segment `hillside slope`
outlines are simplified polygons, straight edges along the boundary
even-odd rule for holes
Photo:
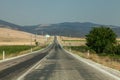
[[[0,28],[0,45],[31,45],[31,40],[33,45],[36,43],[34,41],[36,37],[37,41],[42,41],[40,42],[41,44],[44,43],[45,39],[44,37],[39,35],[35,36],[34,34],[29,33],[17,30],[10,29],[6,28]]]

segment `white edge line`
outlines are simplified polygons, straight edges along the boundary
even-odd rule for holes
[[[39,69],[37,68],[41,66],[40,63],[47,57],[45,57],[43,58],[33,66],[24,73],[24,74],[17,78],[17,80],[23,80],[26,75],[30,73],[33,69]]]
[[[17,80],[23,80],[26,75],[30,73],[33,69],[37,69],[41,66],[40,63],[44,60],[46,59],[47,55],[43,58],[33,66],[24,73],[24,74],[17,78]],[[50,46],[49,44],[48,48]]]
[[[60,45],[66,52],[74,57],[80,61],[84,62],[85,63],[94,68],[95,68],[103,73],[104,73],[112,77],[117,80],[120,80],[120,77],[118,77],[102,69],[94,65],[89,63],[89,62],[82,60],[83,59],[79,56],[68,51],[64,49],[62,45],[59,43]],[[80,58],[81,58],[81,59],[80,60]]]
[[[73,56],[77,59],[83,62],[96,69],[102,72],[103,73],[104,73],[112,77],[117,80],[120,80],[120,77],[118,77],[102,69],[94,65],[89,63],[89,62],[82,60],[82,58],[81,57],[70,52],[66,50],[65,51]],[[81,58],[81,59],[80,60],[80,58]]]
[[[21,55],[9,58],[8,58],[4,60],[0,60],[0,63],[11,60],[15,59],[26,56],[30,54],[31,54],[44,50],[44,48],[42,49],[28,53]]]
[[[11,60],[15,59],[26,56],[30,54],[32,54],[43,50],[50,46],[52,43],[52,41],[48,46],[42,49],[35,51],[31,52],[21,55],[20,55],[13,57],[2,60],[0,60],[0,63]]]
[[[63,48],[65,51],[73,56],[77,59],[87,64],[92,67],[93,67],[102,72],[108,75],[113,77],[115,79],[120,80],[120,78],[102,69],[94,65],[90,64],[90,63],[85,61],[81,59],[80,60],[80,56],[73,54]],[[33,69],[39,66],[39,65],[44,58],[41,60],[32,67],[21,76],[16,80],[22,80],[28,73],[32,71],[32,69]],[[60,45],[61,45],[61,44],[60,43]]]

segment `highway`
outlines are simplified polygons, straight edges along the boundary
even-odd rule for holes
[[[1,67],[1,64],[5,66],[5,64],[7,64],[13,61],[20,61],[16,64],[8,68],[4,68],[0,67],[0,68],[4,69],[0,71],[0,80],[117,80],[111,77],[113,76],[110,76],[96,69],[81,61],[80,61],[74,57],[64,50],[58,42],[56,36],[52,44],[44,50],[27,56],[21,57],[25,60],[21,61],[22,59],[21,58],[7,62],[1,63],[0,64]],[[41,62],[41,63],[31,70],[25,75],[24,74],[34,65],[42,59],[44,61]],[[45,58],[43,59],[41,58]]]

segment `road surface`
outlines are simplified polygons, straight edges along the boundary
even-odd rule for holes
[[[34,57],[32,54],[32,58],[28,59],[23,61],[18,64],[14,65],[14,66],[7,69],[4,69],[3,72],[1,70],[0,75],[0,80],[117,80],[110,76],[96,69],[81,61],[80,61],[65,51],[59,44],[56,38],[55,38],[52,44],[46,49],[42,52],[39,52],[34,55]],[[42,63],[41,63],[31,70],[25,75],[24,74],[27,70],[31,68],[31,67],[28,66],[33,66],[33,64],[34,64],[41,60],[45,55],[44,61],[43,59]],[[19,68],[16,68],[17,67]]]
[[[0,80],[16,80],[17,78],[18,77],[25,72],[39,61],[45,56],[47,55],[52,48],[52,45],[49,46],[43,50],[37,51],[32,53],[28,55],[23,56],[16,58],[15,58],[1,62],[0,63]]]

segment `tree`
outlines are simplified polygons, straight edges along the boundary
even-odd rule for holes
[[[99,26],[101,27],[94,27],[90,32],[87,36],[86,34],[86,38],[87,42],[86,45],[97,52],[98,53],[103,53],[105,48],[109,45],[111,45],[111,46],[115,44],[116,42],[116,37],[117,37],[115,33],[114,33],[112,29],[104,26]]]

